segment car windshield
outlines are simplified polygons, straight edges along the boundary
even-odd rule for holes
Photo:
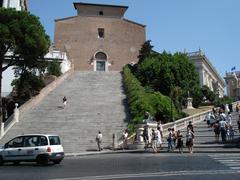
[[[16,148],[24,146],[23,145],[23,137],[17,137],[7,143],[5,146],[5,147],[10,148]]]
[[[60,145],[61,144],[59,136],[49,136],[50,145]]]

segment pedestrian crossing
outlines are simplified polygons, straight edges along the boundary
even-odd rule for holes
[[[233,154],[219,154],[207,155],[209,156],[215,160],[228,167],[233,170],[236,170],[239,174],[240,172],[240,153],[235,153]]]

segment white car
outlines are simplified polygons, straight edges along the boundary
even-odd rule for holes
[[[0,165],[3,165],[5,161],[6,162],[12,162],[16,164],[20,163],[22,161],[35,161],[39,164],[43,164],[42,165],[46,164],[50,161],[55,162],[53,163],[58,164],[63,160],[64,156],[64,152],[63,148],[61,144],[60,138],[58,135],[54,135],[32,134],[27,134],[29,135],[24,135],[18,136],[14,138],[5,144],[1,150],[0,148]]]

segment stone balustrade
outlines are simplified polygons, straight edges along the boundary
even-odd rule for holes
[[[191,121],[193,125],[202,121],[203,121],[208,113],[212,112],[211,108],[210,110],[205,111],[188,117],[180,119],[176,121],[164,124],[163,125],[163,135],[165,138],[168,134],[168,128],[173,128],[176,130],[181,130],[186,128],[190,121]],[[138,124],[136,127],[136,137],[134,143],[130,145],[129,146],[130,149],[136,149],[143,148],[144,146],[143,133],[145,125],[148,129],[148,137],[150,137],[151,130],[157,128],[157,122],[154,122],[152,123]],[[234,102],[233,105],[234,108],[238,102]],[[150,139],[149,139],[150,141],[152,140]]]

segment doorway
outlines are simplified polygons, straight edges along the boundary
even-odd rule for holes
[[[108,71],[107,55],[103,52],[97,52],[94,57],[95,61],[94,59],[94,71]]]

